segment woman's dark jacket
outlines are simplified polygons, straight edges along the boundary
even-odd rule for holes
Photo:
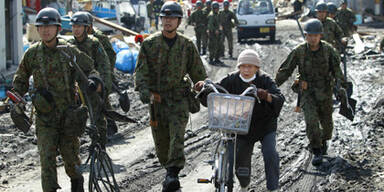
[[[258,88],[265,89],[271,94],[272,98],[271,104],[264,100],[260,100],[259,104],[256,98],[251,121],[250,130],[248,134],[243,136],[239,136],[239,138],[249,139],[253,141],[257,141],[262,139],[268,133],[276,131],[277,127],[277,118],[284,103],[285,99],[276,85],[273,79],[266,73],[260,70],[256,73],[256,78],[251,82],[247,83],[241,80],[239,71],[236,71],[229,74],[219,82],[217,83],[226,89],[229,93],[239,95],[252,83]],[[202,104],[206,106],[206,102],[208,93],[204,93],[201,99]]]

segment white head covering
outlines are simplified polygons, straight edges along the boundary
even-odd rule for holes
[[[251,49],[247,49],[243,51],[242,51],[238,57],[237,63],[237,67],[238,67],[243,64],[249,64],[254,65],[258,67],[260,67],[260,60],[259,56],[257,52]]]

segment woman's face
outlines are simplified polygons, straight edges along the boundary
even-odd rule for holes
[[[245,79],[249,79],[250,78],[254,76],[252,75],[255,75],[259,69],[260,68],[252,64],[243,64],[239,66],[240,73]]]

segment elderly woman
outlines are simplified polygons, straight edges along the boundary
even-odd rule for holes
[[[240,53],[237,63],[238,70],[229,74],[217,83],[226,89],[230,94],[240,94],[253,83],[257,88],[257,95],[261,102],[255,102],[251,122],[249,133],[246,135],[240,135],[237,137],[236,162],[236,174],[241,186],[241,191],[247,191],[250,182],[251,166],[251,158],[255,142],[260,141],[262,146],[261,150],[263,155],[267,185],[267,189],[270,191],[278,190],[279,186],[279,156],[276,150],[276,139],[277,119],[285,99],[276,85],[273,79],[265,72],[261,70],[261,63],[258,54],[254,50],[246,49]],[[196,90],[200,90],[205,83],[201,81],[195,84]],[[208,93],[202,94],[201,102],[204,106],[206,103],[206,97]]]

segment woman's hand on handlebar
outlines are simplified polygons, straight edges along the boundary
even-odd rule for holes
[[[205,83],[203,82],[205,81],[198,81],[194,86],[194,90],[199,91],[197,92],[201,91],[201,90],[203,87]]]

